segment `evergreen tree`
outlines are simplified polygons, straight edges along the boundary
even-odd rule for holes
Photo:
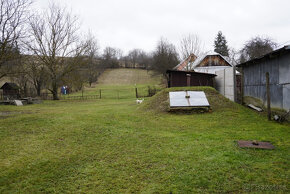
[[[219,31],[215,39],[214,43],[214,47],[215,47],[214,51],[224,56],[229,56],[229,50],[227,44],[227,42],[225,36],[224,37],[221,31]]]

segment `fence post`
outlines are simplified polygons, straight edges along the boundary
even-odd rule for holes
[[[237,90],[236,75],[236,66],[233,66],[233,91],[234,89],[233,93],[234,97],[234,102],[237,102]]]
[[[270,97],[270,89],[269,76],[269,72],[266,72],[266,85],[267,101],[267,111],[268,119],[270,122],[271,118],[271,112]]]
[[[224,84],[223,82],[224,87],[224,91],[223,92],[225,97],[226,95],[226,85],[225,81],[226,77],[225,68],[223,71],[223,78]]]
[[[102,97],[101,88],[99,92],[100,96],[100,100]]]
[[[137,87],[135,88],[136,98],[138,98],[138,91]]]
[[[119,90],[117,90],[117,96],[119,100]]]
[[[241,97],[241,103],[243,106],[244,100],[244,71],[242,66],[240,73],[241,73],[241,95],[240,93]]]

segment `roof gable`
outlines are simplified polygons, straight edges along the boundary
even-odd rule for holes
[[[219,59],[220,59],[220,64],[222,65],[218,65],[219,63],[215,64],[217,65],[211,65],[214,66],[232,66],[232,64],[227,60],[229,59],[225,59],[227,58],[223,56],[218,53],[214,52],[210,52],[200,57],[193,63],[191,68],[194,69],[196,67],[200,67],[202,63],[203,64],[206,64],[202,67],[209,66],[205,63],[209,57],[215,57]]]
[[[193,63],[197,58],[196,55],[192,54],[190,56],[183,60],[183,61],[173,68],[173,70],[183,71],[184,70],[188,70],[187,68],[189,63]]]
[[[13,90],[11,89],[18,90],[19,89],[19,85],[18,87],[15,83],[12,83],[6,82],[0,89],[8,89]]]
[[[223,56],[218,53],[214,52],[209,52],[199,57],[197,57],[193,54],[192,54],[187,58],[183,60],[183,61],[173,68],[173,70],[184,71],[192,71],[197,67],[210,67],[215,66],[213,67],[220,66],[227,66],[231,67],[233,66],[229,61],[228,57]]]
[[[220,66],[232,66],[231,64],[220,55],[209,55],[205,56],[197,65],[193,67],[203,67]]]

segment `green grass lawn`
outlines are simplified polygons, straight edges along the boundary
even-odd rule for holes
[[[83,91],[76,92],[69,95],[63,96],[62,94],[62,98],[66,98],[76,96],[83,96],[81,95],[88,96],[95,95],[99,96],[101,91],[101,97],[108,99],[121,99],[134,98],[136,95],[135,88],[137,88],[138,94],[141,98],[148,95],[148,87],[160,89],[164,83],[164,81],[160,75],[156,75],[151,71],[139,69],[118,68],[120,69],[107,69],[99,78],[97,83],[92,85],[92,87],[86,86]]]
[[[281,124],[267,121],[265,117],[247,108],[231,102],[220,97],[210,97],[210,101],[213,105],[212,113],[194,114],[175,114],[159,111],[157,96],[150,98],[146,98],[144,104],[136,105],[135,98],[90,100],[84,101],[46,101],[42,104],[19,107],[13,106],[0,106],[0,193],[62,193],[66,192],[81,193],[169,193],[219,192],[235,193],[240,192],[274,192],[287,193],[289,189],[289,124]],[[242,149],[237,147],[236,140],[250,140],[269,141],[275,145],[275,150]]]

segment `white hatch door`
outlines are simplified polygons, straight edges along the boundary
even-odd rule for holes
[[[202,91],[179,91],[177,92],[169,92],[170,106],[171,107],[206,107],[210,106],[206,96],[204,92]]]

